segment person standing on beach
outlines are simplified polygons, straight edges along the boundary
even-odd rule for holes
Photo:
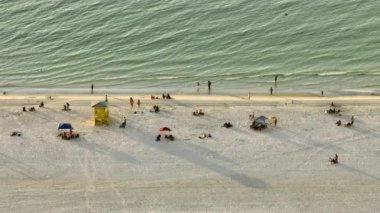
[[[277,81],[278,75],[275,75],[275,89],[277,86]]]
[[[108,102],[108,97],[106,93],[105,98],[105,102]]]
[[[208,92],[209,96],[211,92],[211,82],[212,81],[208,80]]]
[[[134,101],[132,97],[130,97],[130,103],[132,109],[133,107]]]
[[[321,96],[324,96],[324,92],[322,90],[321,92]]]
[[[91,94],[93,94],[94,84],[91,84]]]
[[[273,95],[273,89],[274,88],[270,87],[270,95]]]
[[[140,108],[140,104],[141,104],[140,100],[138,98],[137,103],[138,108]]]

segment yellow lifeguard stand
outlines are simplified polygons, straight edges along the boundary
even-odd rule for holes
[[[94,109],[94,117],[95,125],[105,125],[103,124],[109,125],[110,121],[109,115],[108,104],[106,101],[102,101],[92,106]]]

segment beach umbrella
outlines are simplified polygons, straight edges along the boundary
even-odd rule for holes
[[[261,120],[264,121],[268,119],[268,118],[264,116],[260,116],[256,118],[255,121]]]
[[[277,120],[277,116],[270,116],[269,119],[272,120]]]
[[[69,123],[59,123],[58,125],[58,129],[73,129],[72,125]]]
[[[158,130],[161,131],[170,131],[172,130],[168,127],[162,127]]]

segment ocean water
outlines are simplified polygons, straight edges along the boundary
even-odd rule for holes
[[[380,93],[380,1],[373,0],[321,0],[317,1],[285,0],[135,0],[128,1],[118,0],[109,1],[97,0],[53,0],[49,1],[37,0],[2,0],[0,6],[0,89],[10,91],[50,91],[87,92],[93,82],[96,91],[111,92],[196,92],[196,82],[200,82],[200,92],[205,92],[207,79],[212,81],[213,92],[267,92],[273,84],[274,76],[278,75],[277,92],[319,92],[323,90],[327,93],[363,92]]]

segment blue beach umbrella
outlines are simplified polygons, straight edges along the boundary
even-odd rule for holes
[[[59,123],[58,125],[58,129],[73,129],[72,125],[69,123]]]

